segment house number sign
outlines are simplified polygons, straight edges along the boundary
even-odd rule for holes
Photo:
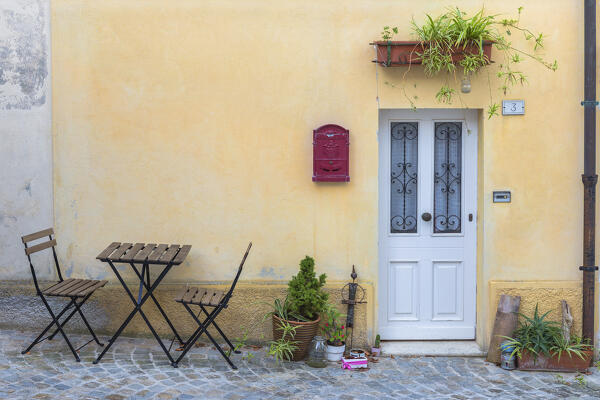
[[[502,110],[502,115],[524,115],[525,113],[524,104],[524,100],[503,100],[502,105],[503,105]]]

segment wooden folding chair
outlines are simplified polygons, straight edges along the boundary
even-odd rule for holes
[[[202,288],[186,286],[177,296],[175,300],[183,305],[199,326],[184,345],[181,353],[177,360],[171,364],[177,369],[179,363],[204,332],[205,334],[233,369],[237,369],[228,356],[207,330],[212,324],[233,352],[234,348],[231,342],[216,323],[215,319],[220,312],[227,307],[243,268],[244,264],[252,246],[252,242],[250,242],[240,264],[236,275],[229,290],[225,293],[224,291]],[[206,317],[205,321],[200,321],[198,317],[200,312],[196,316],[190,307],[190,305],[195,305],[199,306]],[[207,310],[208,306],[213,308],[210,314]]]
[[[82,348],[94,340],[98,345],[104,346],[98,339],[81,310],[81,306],[88,300],[95,290],[105,285],[108,281],[102,280],[76,279],[71,278],[64,280],[62,276],[60,267],[55,249],[57,243],[55,238],[53,238],[54,233],[52,228],[44,230],[21,237],[25,248],[25,253],[28,259],[37,295],[41,298],[51,317],[52,321],[42,332],[21,354],[25,354],[31,350],[35,345],[47,339],[52,340],[55,335],[60,332],[74,356],[77,362],[81,361],[77,353]],[[31,258],[31,254],[44,250],[49,248],[52,249],[55,266],[59,280],[45,289],[40,289],[33,264]],[[72,317],[76,313],[78,313],[91,334],[93,339],[76,349],[72,345],[63,329],[65,325]],[[62,297],[70,299],[69,303],[57,314],[52,311],[45,297],[50,296]],[[28,243],[47,236],[49,240],[29,247]],[[71,307],[75,307],[68,316],[60,324],[59,320]],[[42,339],[42,338],[53,325],[56,325],[56,330],[50,335]]]

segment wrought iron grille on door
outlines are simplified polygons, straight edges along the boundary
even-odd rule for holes
[[[417,232],[417,210],[418,168],[418,123],[414,122],[391,122],[391,233],[413,233]]]
[[[434,122],[433,130],[433,233],[460,233],[462,218],[462,197],[461,193],[462,167],[462,122]],[[391,181],[390,202],[390,233],[416,233],[418,228],[418,193],[419,181],[418,170],[419,124],[415,122],[391,122],[391,162],[390,177]],[[423,140],[431,140],[431,136],[425,135]]]
[[[434,149],[434,233],[461,233],[461,185],[462,163],[462,122],[435,122]]]

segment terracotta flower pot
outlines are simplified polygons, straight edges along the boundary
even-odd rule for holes
[[[422,64],[422,60],[416,53],[423,53],[423,47],[427,45],[417,41],[377,41],[370,44],[377,46],[377,59],[373,61],[385,66],[398,66]],[[455,63],[461,61],[464,57],[465,53],[475,54],[479,51],[479,47],[475,45],[468,46],[464,49],[456,47],[453,51],[452,60]],[[488,60],[491,60],[492,41],[487,41],[483,43],[483,51]]]
[[[286,321],[291,325],[297,327],[293,341],[297,341],[298,349],[293,354],[292,361],[299,361],[305,358],[312,339],[316,334],[320,320],[320,316],[317,320],[308,322]],[[273,321],[273,337],[275,341],[281,338],[283,333],[280,328],[282,319],[273,314],[272,323]]]
[[[536,358],[534,354],[524,349],[519,360],[518,361],[518,370],[525,370],[547,371],[556,372],[586,372],[591,363],[593,352],[590,350],[582,352],[584,356],[584,360],[574,354],[570,357],[568,353],[563,352],[559,362],[558,355],[555,354],[550,357],[540,354]]]

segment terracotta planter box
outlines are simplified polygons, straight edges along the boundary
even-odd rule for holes
[[[584,359],[582,359],[576,355],[569,356],[566,352],[562,354],[559,362],[558,355],[554,355],[549,358],[542,354],[538,355],[536,360],[534,354],[527,351],[522,352],[522,356],[518,361],[518,369],[521,370],[542,371],[561,372],[586,372],[591,364],[593,352],[590,350],[584,352]]]
[[[289,339],[300,343],[297,343],[298,349],[293,354],[292,361],[299,361],[305,358],[312,339],[316,335],[320,320],[320,318],[314,321],[305,322],[287,321],[291,326],[297,326],[297,327],[294,339],[288,338]],[[278,329],[281,325],[281,319],[273,314],[272,322],[273,324],[273,337],[275,341],[282,337],[282,330]]]
[[[377,59],[373,61],[385,66],[396,66],[415,65],[422,64],[422,59],[416,54],[423,51],[424,44],[418,41],[377,41],[371,44],[377,46]],[[464,53],[476,53],[480,50],[476,45],[464,48],[456,49],[452,57],[453,62],[458,62],[464,58]],[[483,43],[483,50],[486,57],[491,61],[491,57],[492,41]]]

